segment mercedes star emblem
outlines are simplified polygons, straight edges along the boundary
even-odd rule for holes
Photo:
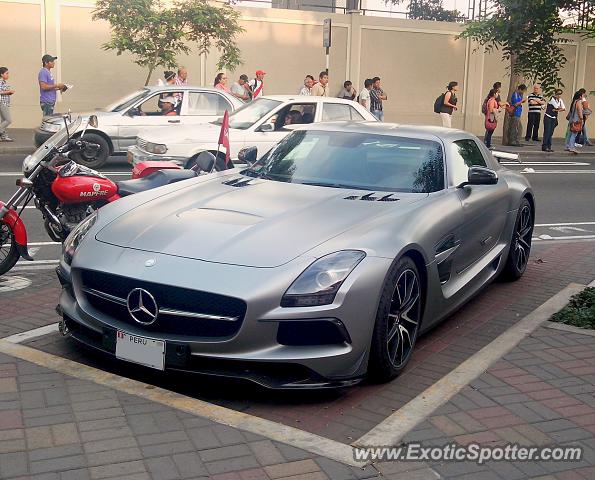
[[[141,288],[135,288],[127,295],[127,308],[132,318],[139,323],[145,325],[150,325],[157,320],[159,313],[159,309],[155,298],[147,291]]]

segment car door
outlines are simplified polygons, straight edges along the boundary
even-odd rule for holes
[[[283,105],[248,131],[245,139],[246,145],[258,147],[259,157],[261,156],[289,134],[292,130],[284,128],[288,117],[291,113],[294,120],[294,124],[306,124],[315,122],[317,118],[318,102],[314,100],[299,102],[291,102]],[[295,112],[300,113],[297,116]]]
[[[133,106],[122,116],[118,132],[120,150],[124,150],[135,143],[137,135],[142,131],[164,126],[179,124],[182,118],[178,115],[174,116],[166,116],[162,114],[161,107],[161,103],[162,93],[157,93],[139,103]],[[176,101],[175,109],[179,114],[183,101],[183,93],[181,92],[174,97]]]
[[[467,185],[456,189],[463,210],[463,225],[461,233],[461,243],[456,259],[456,273],[461,273],[485,256],[498,242],[506,220],[508,204],[508,187],[503,179],[499,179],[497,184],[491,185]],[[456,187],[467,181],[469,167],[473,166],[490,167],[481,149],[475,140],[470,138],[464,138],[453,142],[450,146],[448,165],[450,182]]]
[[[200,91],[191,91],[186,93],[185,101],[182,107],[182,114],[180,118],[182,124],[191,125],[211,122],[223,116],[226,110],[230,113],[234,111],[233,107],[224,96],[216,92]]]

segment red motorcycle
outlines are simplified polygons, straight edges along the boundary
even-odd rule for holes
[[[74,227],[95,210],[106,204],[126,196],[194,177],[199,174],[199,170],[185,170],[171,162],[148,162],[135,166],[131,180],[114,182],[99,172],[78,164],[68,157],[73,154],[93,155],[99,149],[99,145],[83,141],[85,130],[78,136],[77,131],[82,122],[80,117],[73,122],[67,114],[64,118],[65,127],[24,160],[23,167],[24,177],[17,180],[18,191],[5,204],[0,201],[0,276],[10,270],[21,256],[24,260],[33,260],[28,251],[26,229],[20,215],[27,204],[33,199],[36,208],[43,214],[45,228],[51,239],[57,242],[63,242]],[[202,158],[203,171],[210,171],[212,167],[211,158]],[[86,124],[96,126],[97,119],[92,115]]]

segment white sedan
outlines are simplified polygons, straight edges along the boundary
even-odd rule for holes
[[[327,121],[377,121],[372,114],[356,102],[336,98],[280,95],[272,95],[262,97],[242,107],[229,115],[230,156],[237,159],[238,151],[247,146],[257,146],[260,157],[292,131],[292,125],[306,124]],[[136,144],[128,149],[128,161],[134,165],[140,162],[150,160],[169,160],[188,168],[194,165],[195,159],[201,152],[209,151],[216,155],[221,126],[221,119],[210,123],[193,126],[179,126],[155,129],[139,133]]]

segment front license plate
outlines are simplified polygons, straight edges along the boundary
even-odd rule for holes
[[[161,340],[157,340],[130,334],[123,331],[118,331],[116,341],[116,358],[129,361],[160,370],[164,370],[165,348],[165,342]]]

